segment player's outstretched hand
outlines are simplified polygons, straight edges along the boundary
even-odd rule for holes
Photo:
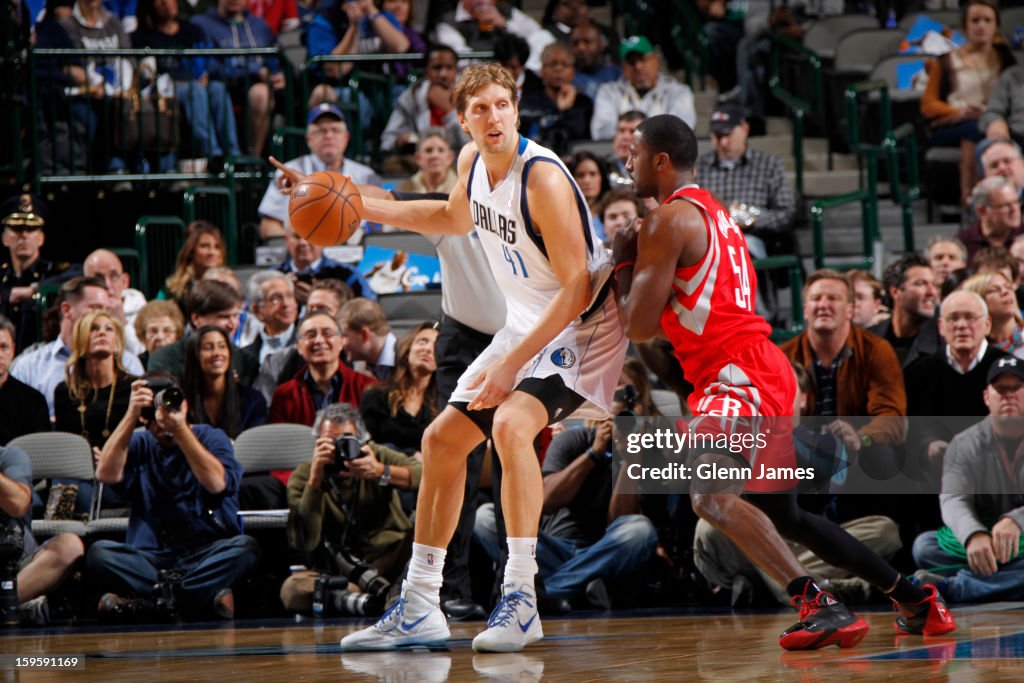
[[[306,177],[294,169],[287,167],[282,163],[272,156],[269,159],[270,163],[282,173],[277,180],[277,188],[284,194],[290,194],[293,189]]]
[[[506,399],[511,392],[519,368],[511,366],[505,358],[488,365],[466,388],[471,390],[479,388],[477,395],[466,407],[470,410],[484,410],[498,406]]]
[[[630,219],[627,223],[622,226],[617,232],[612,242],[612,248],[613,260],[616,265],[626,262],[635,262],[637,257],[638,224],[635,219]]]

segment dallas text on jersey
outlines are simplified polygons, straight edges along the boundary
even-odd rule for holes
[[[516,245],[517,229],[516,221],[498,213],[491,208],[481,204],[477,200],[472,200],[472,219],[475,227],[495,234],[504,242],[509,245]]]

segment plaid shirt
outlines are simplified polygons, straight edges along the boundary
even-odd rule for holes
[[[714,195],[725,206],[742,203],[757,207],[762,211],[751,231],[755,234],[761,232],[776,232],[791,229],[795,210],[795,197],[793,189],[786,176],[781,160],[773,155],[749,147],[733,168],[729,169],[721,165],[714,151],[701,155],[697,161],[698,183]]]
[[[827,367],[815,355],[813,368],[815,380],[815,397],[814,414],[818,416],[837,416],[837,387],[836,383],[838,370],[843,361],[852,356],[852,351],[849,346],[845,346]]]

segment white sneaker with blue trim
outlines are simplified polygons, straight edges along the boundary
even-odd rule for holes
[[[445,616],[440,609],[436,597],[433,602],[426,596],[412,588],[409,583],[404,581],[401,596],[391,604],[375,625],[345,636],[340,642],[342,651],[366,651],[391,650],[404,647],[419,646],[442,645],[449,639],[450,633]]]
[[[473,649],[478,652],[518,652],[527,645],[543,638],[543,632],[537,609],[536,593],[532,585],[525,583],[517,587],[508,583],[503,586],[503,598],[495,608],[488,619],[488,628],[473,639]]]

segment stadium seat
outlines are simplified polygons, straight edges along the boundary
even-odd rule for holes
[[[87,440],[77,434],[62,432],[39,432],[18,437],[9,442],[6,446],[20,449],[27,454],[31,462],[33,479],[74,479],[92,482],[94,478],[92,449]],[[86,524],[79,521],[65,520],[33,520],[31,529],[36,538],[48,538],[64,532],[70,532],[80,536],[85,536],[87,532]]]

